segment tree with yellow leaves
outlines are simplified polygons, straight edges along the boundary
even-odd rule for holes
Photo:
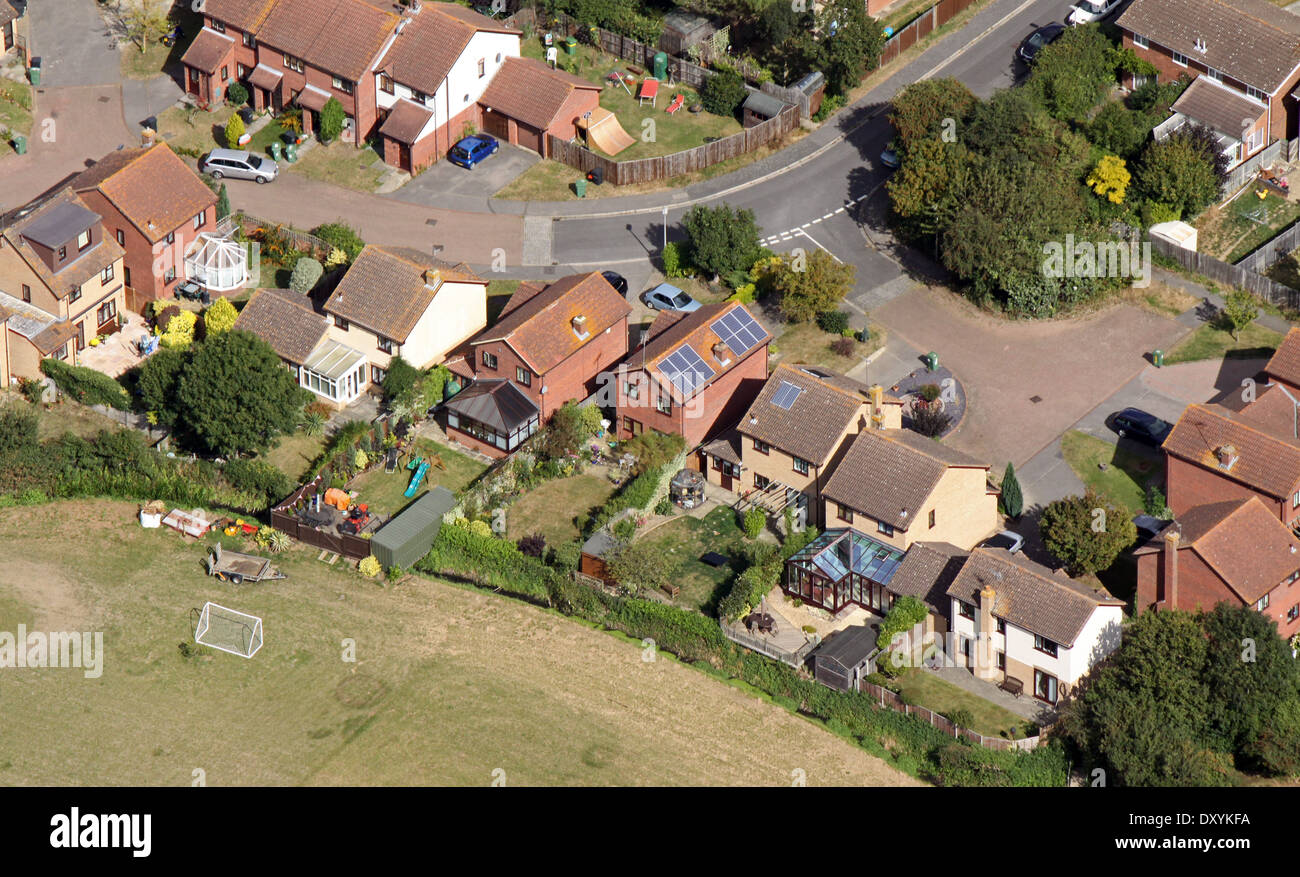
[[[1105,196],[1111,203],[1118,204],[1123,202],[1132,177],[1123,159],[1114,155],[1103,156],[1085,180],[1098,196]]]
[[[229,331],[233,326],[238,316],[238,311],[224,296],[217,299],[204,313],[204,325],[208,335]]]

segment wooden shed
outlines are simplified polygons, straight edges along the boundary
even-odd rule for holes
[[[710,38],[718,28],[706,17],[678,9],[667,14],[663,20],[663,28],[659,43],[659,49],[674,55],[683,55],[690,47],[699,45]]]
[[[742,105],[742,119],[744,128],[751,128],[779,115],[789,105],[777,97],[760,92],[755,91],[750,93]]]
[[[409,505],[380,529],[371,540],[371,552],[386,570],[392,567],[409,568],[428,553],[437,537],[444,516],[456,506],[456,496],[444,486],[436,486]]]
[[[601,528],[594,533],[584,543],[581,550],[579,569],[581,573],[600,579],[608,584],[617,584],[615,580],[609,575],[606,558],[619,544],[608,528]]]
[[[824,97],[826,86],[825,76],[820,71],[812,71],[793,84],[793,88],[801,92],[808,100],[808,106],[807,113],[808,117],[812,117],[820,110]]]
[[[830,687],[845,691],[857,691],[863,678],[876,670],[874,660],[877,650],[877,630],[874,626],[856,625],[844,629],[832,635],[809,655],[816,680]]]

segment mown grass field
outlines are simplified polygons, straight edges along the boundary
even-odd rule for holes
[[[288,580],[234,589],[202,574],[202,548],[169,531],[139,529],[131,502],[79,501],[0,511],[5,541],[0,556],[0,629],[103,631],[106,656],[102,677],[87,680],[78,669],[4,669],[6,709],[0,715],[0,784],[100,784],[189,785],[199,768],[209,784],[489,785],[500,770],[507,785],[788,784],[797,768],[814,784],[917,784],[855,746],[781,709],[664,657],[645,663],[640,647],[527,605],[417,577],[387,590],[345,568],[322,566],[310,549],[296,548],[279,560]],[[265,645],[252,660],[218,652],[184,660],[177,645],[191,640],[190,611],[209,599],[264,617]],[[356,641],[356,663],[342,661],[344,638]]]

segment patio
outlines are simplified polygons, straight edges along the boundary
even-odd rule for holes
[[[151,334],[142,316],[124,310],[119,312],[118,319],[122,321],[122,329],[106,337],[104,341],[95,346],[88,345],[78,353],[79,364],[116,378],[143,360],[136,348],[136,342],[142,337]]]
[[[1042,727],[1050,726],[1056,719],[1056,712],[1051,706],[1028,695],[1014,696],[993,683],[978,679],[966,668],[949,666],[936,668],[925,668],[924,672],[933,673],[945,681],[1017,715],[1030,720]]]

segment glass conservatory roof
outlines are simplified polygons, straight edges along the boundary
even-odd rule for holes
[[[815,567],[817,571],[833,581],[841,580],[851,571],[880,584],[888,584],[902,560],[903,552],[882,544],[853,529],[828,530],[820,535],[791,558],[794,562]]]

